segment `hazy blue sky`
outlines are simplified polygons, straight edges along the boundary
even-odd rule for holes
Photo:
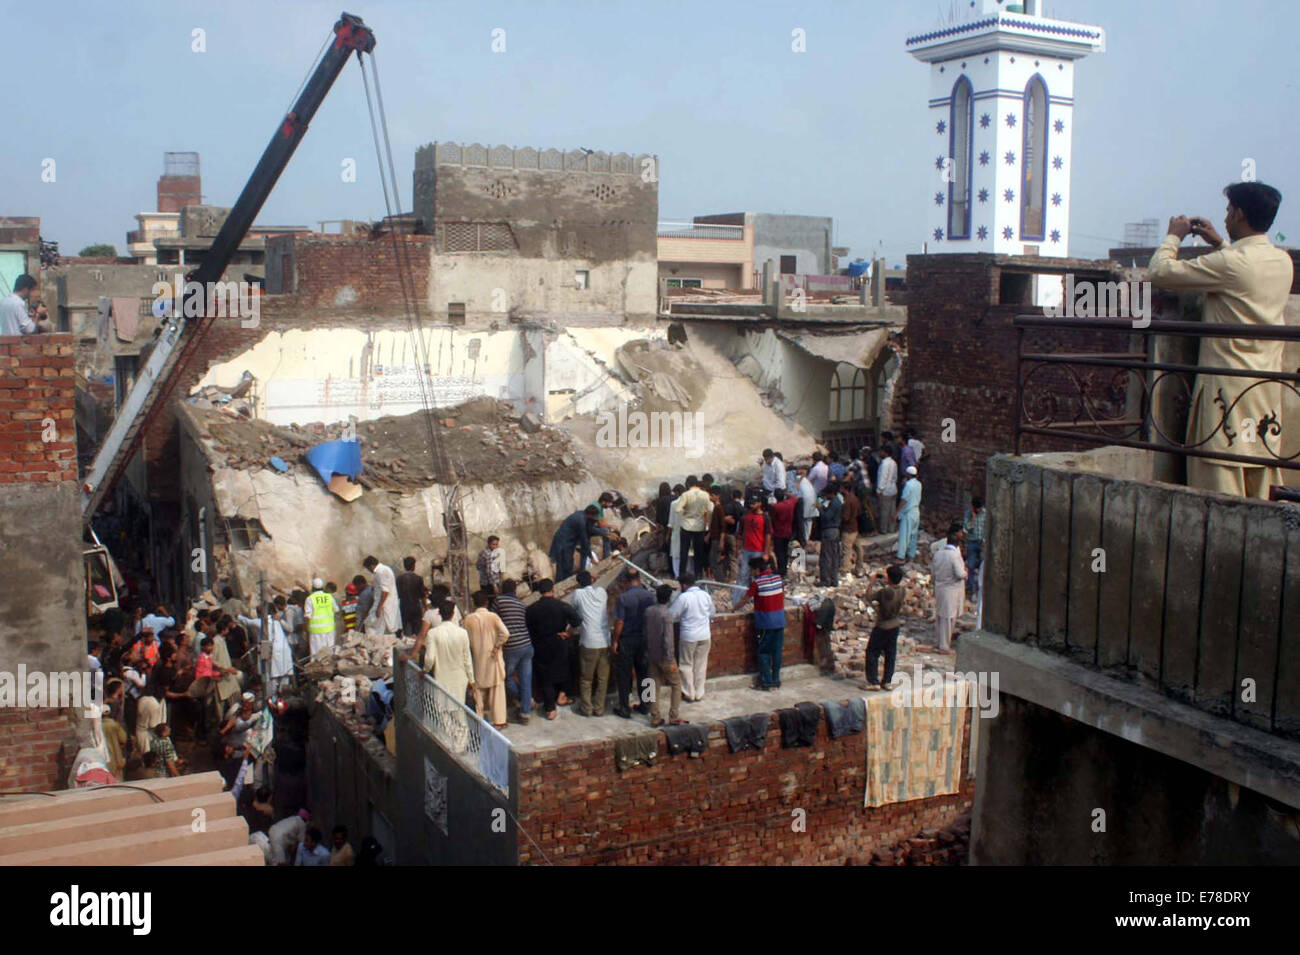
[[[907,34],[935,25],[952,0],[828,2],[606,2],[492,3],[347,0],[373,29],[404,208],[409,208],[414,149],[432,140],[655,153],[660,157],[660,218],[743,210],[832,215],[837,241],[863,257],[881,245],[894,262],[924,241],[933,168],[933,131],[926,108],[929,70],[902,49]],[[7,75],[19,79],[0,160],[1,214],[41,216],[44,234],[70,253],[93,241],[123,246],[135,212],[152,209],[164,150],[200,151],[206,202],[233,202],[343,5],[340,0],[76,3],[4,2]],[[1222,220],[1221,186],[1240,176],[1242,157],[1254,157],[1260,179],[1278,186],[1285,198],[1276,228],[1300,245],[1300,92],[1296,78],[1300,4],[1291,0],[1046,0],[1048,15],[1102,25],[1108,34],[1108,52],[1086,58],[1076,69],[1071,252],[1099,256],[1122,236],[1124,222],[1186,211]],[[313,225],[321,219],[376,218],[384,213],[359,70],[349,63],[257,221]],[[345,185],[338,174],[343,157],[356,157],[360,179]],[[49,156],[57,161],[57,182],[41,183],[41,162]],[[794,27],[807,31],[807,53],[790,52]],[[507,52],[491,53],[491,30],[505,28]],[[191,53],[191,30],[206,29],[206,53]]]

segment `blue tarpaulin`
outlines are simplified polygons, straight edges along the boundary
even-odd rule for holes
[[[866,274],[870,271],[871,262],[853,262],[848,264],[848,272],[849,276],[854,277],[860,276]]]
[[[328,485],[335,474],[341,474],[353,479],[362,472],[362,463],[360,443],[354,440],[321,443],[307,451],[306,456],[309,463],[313,466],[324,482]]]

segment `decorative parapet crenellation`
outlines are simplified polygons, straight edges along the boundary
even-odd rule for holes
[[[487,146],[477,143],[467,145],[450,142],[434,142],[419,148],[416,154],[416,168],[438,165],[476,166],[497,169],[524,169],[548,172],[573,172],[639,176],[648,168],[657,174],[657,157],[647,154],[610,153],[579,148],[566,151],[555,149],[536,149],[531,147]]]

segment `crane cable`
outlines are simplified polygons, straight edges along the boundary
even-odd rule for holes
[[[468,599],[468,540],[461,510],[461,488],[458,474],[438,436],[433,417],[433,401],[426,383],[426,375],[432,376],[428,345],[424,338],[409,243],[401,242],[395,228],[394,211],[400,209],[397,180],[376,61],[372,51],[370,56],[374,82],[373,96],[363,58],[359,57],[380,177],[405,316],[419,366],[417,376],[428,445],[433,462],[443,510],[443,523],[448,536],[448,569],[453,588],[464,599]]]
[[[452,588],[468,598],[468,557],[466,529],[461,515],[459,475],[451,466],[433,420],[433,403],[425,384],[426,368],[432,376],[427,344],[423,336],[409,243],[401,242],[393,225],[394,208],[399,207],[395,168],[375,59],[372,51],[370,55],[374,82],[373,103],[364,61],[360,59],[386,210],[389,219],[395,259],[406,319],[420,365],[418,378],[430,452],[434,462],[443,509],[444,526],[448,533],[448,568],[456,578]],[[524,824],[506,805],[506,812],[548,865],[555,864]],[[376,125],[376,104],[380,122]]]

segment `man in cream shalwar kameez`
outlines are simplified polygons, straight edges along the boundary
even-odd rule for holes
[[[504,687],[505,675],[503,648],[510,635],[508,628],[499,616],[487,608],[488,595],[481,592],[474,595],[475,610],[463,617],[462,624],[468,634],[474,673],[476,708],[480,716],[490,720],[498,728],[504,727],[508,721]]]
[[[1226,188],[1229,200],[1225,224],[1231,241],[1225,243],[1206,219],[1171,218],[1169,232],[1150,260],[1147,277],[1156,287],[1173,290],[1206,292],[1204,323],[1252,326],[1284,325],[1283,312],[1292,286],[1293,268],[1289,254],[1271,244],[1266,235],[1280,198],[1276,191],[1257,182],[1242,182]],[[1203,374],[1197,376],[1187,430],[1187,445],[1191,449],[1265,457],[1281,454],[1281,389],[1278,384],[1249,377]],[[1186,461],[1188,486],[1240,496],[1267,499],[1270,484],[1283,484],[1278,468],[1189,456]],[[1228,337],[1206,337],[1200,342],[1199,365],[1265,372],[1282,370],[1284,342]],[[1205,239],[1215,250],[1190,260],[1177,260],[1179,242],[1190,232]]]
[[[429,630],[426,639],[425,668],[443,688],[450,699],[440,698],[436,704],[439,721],[453,737],[452,742],[462,752],[469,739],[463,704],[465,699],[467,688],[474,685],[474,671],[468,632],[448,619]],[[448,617],[453,615],[454,605],[447,599],[439,610]]]
[[[960,525],[953,525],[949,530],[947,544],[934,555],[931,566],[932,577],[935,590],[935,603],[937,622],[937,642],[939,651],[949,651],[957,617],[964,611],[965,581],[969,575],[959,548],[962,532]]]

